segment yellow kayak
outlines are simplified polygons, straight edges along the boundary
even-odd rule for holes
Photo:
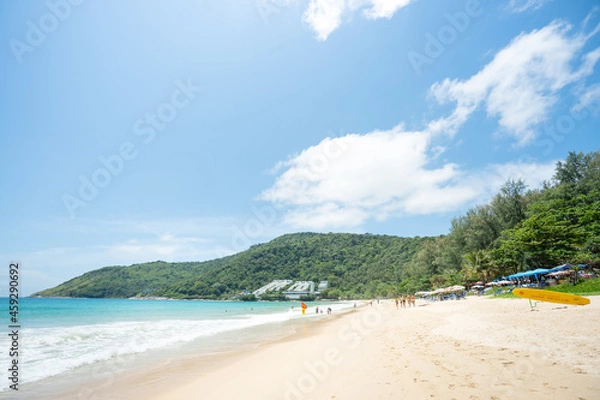
[[[587,298],[571,294],[538,289],[522,288],[516,288],[511,292],[515,295],[519,297],[537,301],[549,302],[554,303],[572,305],[585,305],[590,304],[590,300]]]

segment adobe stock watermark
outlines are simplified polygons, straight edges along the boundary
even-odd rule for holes
[[[548,155],[554,150],[555,146],[563,141],[566,136],[574,133],[583,121],[600,113],[600,100],[596,99],[595,101],[580,107],[576,106],[572,107],[569,111],[561,114],[557,117],[546,123],[543,127],[542,133],[539,138],[533,145],[544,148],[542,155]]]
[[[81,174],[79,178],[79,186],[76,194],[63,193],[62,201],[71,219],[75,219],[77,210],[86,206],[96,198],[102,190],[109,186],[113,179],[122,173],[126,165],[137,157],[138,149],[132,141],[123,141],[113,154],[99,156],[97,160],[100,165],[88,176]],[[180,110],[185,109],[195,98],[201,89],[192,83],[189,77],[185,83],[180,80],[174,82],[175,89],[171,93],[170,100],[159,104],[155,110],[147,113],[142,117],[134,121],[132,130],[134,135],[140,138],[143,144],[149,144],[155,139],[157,132],[163,131],[177,116]]]
[[[86,384],[78,390],[77,397],[78,400],[98,400],[106,398],[102,393],[105,388],[110,387],[116,382],[118,377],[122,377],[127,371],[131,369],[131,359],[132,353],[128,354],[118,354],[113,356],[109,359],[96,362],[83,368],[89,368],[86,376],[88,380]],[[137,347],[139,338],[134,337],[132,347]]]
[[[529,356],[523,357],[514,362],[510,361],[503,363],[503,369],[501,374],[492,377],[490,384],[490,390],[495,394],[503,396],[502,398],[513,398],[530,386],[530,382],[526,380],[528,376],[539,369],[536,366],[547,364],[548,358],[543,350],[554,347],[554,343],[548,343],[546,347],[535,344],[528,350]]]
[[[272,15],[281,13],[283,9],[291,0],[286,1],[284,0],[256,0],[255,5],[260,17],[265,25],[269,23],[269,19]]]
[[[75,7],[80,5],[86,0],[46,0],[46,7],[48,11],[35,20],[29,20],[25,21],[26,29],[23,40],[12,38],[8,44],[15,59],[20,65],[23,61],[23,55],[33,52],[37,48],[44,44],[48,36],[57,30],[61,24],[67,20]]]
[[[415,72],[420,76],[424,67],[432,64],[434,60],[442,56],[447,47],[452,45],[458,39],[459,35],[465,33],[469,27],[473,18],[480,16],[483,12],[479,0],[467,0],[464,7],[464,11],[460,11],[453,13],[447,13],[443,16],[448,23],[440,27],[436,34],[429,32],[425,32],[425,43],[422,52],[416,51],[411,49],[407,53],[407,57]]]
[[[266,205],[262,207],[251,207],[252,217],[247,219],[244,223],[234,225],[230,228],[232,234],[229,246],[219,246],[214,251],[216,258],[221,258],[230,255],[248,248],[259,238],[265,234],[268,228],[274,225],[277,219],[277,210],[272,205]]]
[[[223,257],[246,249],[255,244],[257,239],[267,233],[268,228],[275,226],[279,214],[277,209],[274,205],[268,204],[261,207],[251,207],[252,217],[247,219],[244,223],[231,226],[231,239],[227,246],[220,246],[214,250],[217,258]],[[348,146],[343,137],[325,138],[318,146],[318,150],[310,154],[309,158],[297,175],[298,180],[295,189],[299,192],[307,191],[309,183],[314,181],[314,177],[325,172],[334,160],[342,156],[343,152]]]
[[[600,114],[600,100],[581,106],[575,106],[551,119],[543,125],[538,127],[539,134],[536,136],[536,140],[531,145],[542,148],[542,155],[547,156],[561,143],[570,135],[576,133],[585,120],[596,115]],[[527,153],[519,156],[517,160],[514,164],[517,168],[509,179],[521,179],[525,181],[531,173],[530,167],[539,163],[539,158]],[[486,192],[490,198],[496,195],[498,190],[493,186],[488,186]],[[498,170],[489,178],[494,179],[505,179],[503,171]]]
[[[331,371],[337,366],[341,365],[344,361],[344,356],[348,351],[357,349],[363,343],[364,339],[370,336],[383,322],[382,311],[375,307],[362,312],[351,320],[351,322],[343,326],[338,332],[339,346],[335,345],[326,349],[320,359],[304,362],[304,371],[298,378],[293,381],[286,381],[283,396],[283,400],[304,400],[310,398],[309,396],[318,386],[328,378]]]

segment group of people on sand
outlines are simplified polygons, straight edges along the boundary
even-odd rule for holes
[[[400,298],[396,298],[395,301],[396,307],[398,310],[399,306],[399,305],[403,308],[410,307],[415,307],[416,305],[415,297],[414,295],[410,295],[404,296],[403,294]]]

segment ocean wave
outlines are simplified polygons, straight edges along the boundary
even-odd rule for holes
[[[24,350],[21,355],[26,372],[23,377],[23,383],[32,382],[59,375],[86,365],[115,359],[121,357],[169,347],[226,332],[244,329],[267,324],[283,322],[300,317],[301,311],[299,305],[288,309],[274,312],[265,312],[259,308],[255,311],[246,311],[241,315],[237,309],[227,316],[192,319],[171,319],[107,322],[57,327],[46,327],[22,329]],[[307,313],[308,317],[317,317],[313,310],[316,305],[325,309],[330,306],[334,312],[340,312],[353,306],[347,303],[329,304],[319,304],[311,303]]]

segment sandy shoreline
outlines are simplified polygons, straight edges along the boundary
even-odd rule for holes
[[[155,395],[154,399],[355,399],[518,399],[579,398],[588,400],[600,398],[600,366],[598,340],[600,298],[596,297],[589,306],[567,308],[547,303],[538,305],[538,311],[531,312],[527,301],[521,300],[473,298],[399,310],[389,301],[360,310],[319,328],[315,335],[300,333],[291,339],[267,345],[193,380],[187,384],[171,388]]]
[[[526,300],[471,298],[466,300],[437,303],[399,310],[388,300],[322,322],[309,321],[298,326],[296,335],[237,352],[202,359],[193,359],[157,366],[155,370],[94,389],[86,398],[100,399],[143,398],[155,400],[210,399],[452,399],[600,399],[600,320],[600,297],[592,297],[591,305],[579,307],[542,303],[532,313]]]

